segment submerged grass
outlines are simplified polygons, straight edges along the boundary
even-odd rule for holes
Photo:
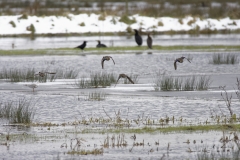
[[[30,49],[18,50],[0,50],[0,55],[75,55],[80,53],[79,50],[78,50],[71,48],[59,48],[55,49],[40,49],[34,50]],[[162,46],[156,45],[152,47],[156,50],[170,50],[168,51],[175,50],[183,50],[181,49],[188,50],[196,50],[212,51],[221,50],[232,51],[232,50],[236,51],[240,51],[240,46],[233,45],[233,46],[218,45],[198,46],[183,46],[179,45],[173,46]],[[136,46],[132,46],[126,47],[119,46],[115,47],[102,48],[101,51],[101,52],[106,51],[126,51],[133,50],[131,51],[140,50],[146,50],[146,46],[142,46],[140,47]],[[92,47],[94,48],[87,48],[86,47],[85,52],[93,51],[97,51],[96,54],[99,54],[100,52],[98,48]]]
[[[207,90],[209,87],[211,83],[211,81],[210,76],[199,76],[197,77],[193,75],[194,76],[183,78],[179,77],[167,76],[164,74],[157,74],[154,78],[154,83],[153,88],[154,86],[155,91],[174,91],[172,90],[179,91],[184,91],[203,90]]]
[[[19,99],[17,102],[9,101],[11,102],[2,103],[0,106],[0,117],[3,118],[9,119],[9,122],[12,123],[22,123],[27,124],[31,123],[34,117],[36,111],[33,104],[30,100],[26,100],[24,97],[23,99]]]
[[[239,60],[237,55],[236,54],[226,53],[228,54],[223,54],[217,53],[219,54],[213,54],[212,61],[210,63],[219,65],[220,64],[235,64],[239,63]]]

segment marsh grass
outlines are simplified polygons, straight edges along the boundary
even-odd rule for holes
[[[6,79],[11,81],[9,82],[20,82],[29,81],[33,82],[35,78],[34,79],[35,70],[34,68],[22,69],[9,69],[3,68],[1,72],[0,73],[0,79]]]
[[[218,64],[235,64],[239,63],[239,60],[237,55],[235,54],[230,54],[232,53],[223,54],[219,53],[217,54],[213,54],[212,59],[213,60],[209,63],[220,65]]]
[[[71,150],[73,151],[68,151],[67,154],[73,155],[77,154],[75,155],[102,155],[103,153],[103,148],[97,149],[99,148],[94,148],[96,149],[88,150],[83,149],[78,151]]]
[[[33,104],[31,100],[26,100],[25,98],[21,98],[23,99],[19,99],[17,102],[9,101],[11,102],[2,103],[0,106],[0,117],[8,119],[10,123],[22,123],[26,124],[31,123],[34,117],[36,111]]]
[[[65,79],[76,79],[78,75],[79,71],[78,69],[74,69],[68,68],[66,69],[59,69],[56,71],[56,75],[58,78]]]
[[[96,92],[89,93],[87,97],[86,96],[85,100],[92,101],[101,101],[105,100],[106,96],[107,95],[103,92],[99,92],[95,91]]]
[[[194,76],[182,78],[180,77],[167,76],[164,74],[156,74],[156,75],[154,78],[154,84],[153,86],[155,91],[161,91],[159,90],[166,91],[174,91],[172,90],[179,91],[185,91],[202,90],[207,90],[209,87],[211,83],[211,81],[210,76],[197,76],[199,77]]]

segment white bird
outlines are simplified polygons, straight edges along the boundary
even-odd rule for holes
[[[34,89],[38,87],[38,85],[34,84],[27,84],[24,86],[26,86],[33,89],[33,91],[34,93]]]

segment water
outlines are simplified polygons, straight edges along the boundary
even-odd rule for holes
[[[97,43],[97,40],[102,40],[100,41],[108,46],[136,46],[133,34],[128,36],[94,36],[88,37],[90,36],[68,37],[37,37],[34,41],[29,38],[0,38],[0,42],[1,44],[0,49],[8,50],[12,48],[12,44],[14,44],[16,49],[35,49],[58,48],[73,48],[81,44],[84,40],[88,41],[87,47],[96,47]],[[153,45],[167,46],[180,45],[188,45],[186,46],[193,45],[239,45],[240,41],[240,34],[214,34],[212,35],[201,35],[197,36],[185,35],[159,35],[153,36]],[[143,45],[147,45],[146,42],[147,36],[143,36]]]
[[[230,148],[235,145],[233,141],[227,142],[225,151],[220,147],[224,144],[219,141],[223,135],[222,131],[175,133],[139,133],[135,142],[145,142],[144,146],[133,146],[132,133],[125,133],[126,147],[116,147],[103,148],[103,144],[108,135],[117,137],[122,134],[81,133],[85,129],[104,129],[107,125],[92,124],[88,125],[72,125],[76,122],[91,118],[116,118],[117,114],[123,119],[136,120],[140,117],[144,122],[147,118],[157,120],[167,117],[183,118],[182,124],[201,124],[211,117],[224,114],[229,116],[229,111],[221,96],[221,90],[217,87],[225,86],[228,93],[233,95],[232,104],[232,110],[236,113],[240,112],[239,103],[234,91],[237,77],[240,77],[240,64],[230,65],[214,65],[210,63],[214,52],[172,51],[165,52],[153,50],[151,55],[146,50],[139,53],[129,51],[122,54],[113,54],[106,52],[105,54],[114,57],[115,65],[110,61],[106,61],[104,65],[104,71],[101,67],[101,59],[103,54],[85,51],[83,57],[79,52],[71,51],[73,55],[58,56],[54,55],[48,56],[2,56],[0,60],[0,72],[3,68],[26,70],[33,67],[37,72],[47,70],[56,73],[58,69],[78,71],[78,79],[58,79],[54,82],[41,83],[35,82],[38,86],[34,92],[24,84],[32,84],[28,82],[10,83],[4,80],[0,80],[0,91],[1,103],[12,101],[17,102],[21,97],[32,101],[37,110],[33,123],[51,123],[60,124],[67,123],[67,126],[50,126],[26,127],[8,126],[8,121],[2,119],[0,129],[0,150],[1,158],[8,159],[35,159],[40,156],[46,159],[72,159],[76,158],[91,159],[136,159],[140,157],[144,159],[154,159],[164,157],[164,159],[194,159],[206,149],[209,156],[213,152],[215,157],[227,156],[232,157],[236,150]],[[205,75],[211,77],[212,82],[208,91],[183,91],[157,92],[153,90],[154,78],[157,72],[172,76],[181,77],[200,76]],[[90,72],[105,72],[117,75],[121,73],[139,75],[139,80],[137,84],[124,84],[121,79],[116,87],[112,86],[105,88],[80,89],[72,84],[84,75],[89,77]],[[7,38],[1,39],[4,49],[9,49],[13,39],[18,49],[42,48],[66,47],[76,41],[84,37],[70,37],[68,38],[38,38],[33,41],[22,38]],[[209,45],[217,43],[224,45],[225,40],[230,45],[230,41],[237,45],[238,34],[234,41],[229,37],[222,35],[191,37],[180,35],[172,36],[155,36],[167,45],[166,41],[181,45],[190,42],[196,45],[203,43]],[[67,154],[76,144],[76,137],[85,139],[80,148],[85,150],[104,149],[103,155],[71,155]],[[105,101],[90,101],[86,100],[89,93],[103,92],[107,95]],[[191,64],[187,61],[178,65],[178,69],[174,70],[173,61],[183,55],[191,59]],[[111,37],[117,46],[131,45],[123,42],[128,37]],[[95,40],[100,37],[88,37],[90,44],[94,46]],[[13,136],[5,146],[6,137],[8,133]],[[104,43],[110,40],[109,37],[101,37]],[[131,127],[137,128],[142,127],[133,122]],[[225,135],[232,138],[232,134],[226,130]],[[65,143],[68,147],[61,147]],[[159,139],[159,145],[155,144]],[[237,55],[237,52],[230,52]],[[187,152],[189,149],[194,152]],[[219,149],[222,155],[218,154]],[[192,142],[196,139],[196,144]],[[190,144],[186,143],[189,139]]]

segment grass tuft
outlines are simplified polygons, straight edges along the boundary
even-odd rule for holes
[[[31,123],[34,117],[36,111],[34,107],[33,109],[32,102],[29,100],[27,100],[24,98],[20,99],[19,98],[18,102],[14,102],[12,101],[4,103],[1,103],[0,108],[0,117],[3,118],[9,119],[9,122],[12,123],[22,123],[27,124]]]
[[[219,54],[213,54],[212,60],[213,61],[209,63],[211,63],[219,65],[220,64],[234,64],[239,63],[239,60],[237,55],[235,54],[227,53],[229,54],[223,54],[217,53]]]

